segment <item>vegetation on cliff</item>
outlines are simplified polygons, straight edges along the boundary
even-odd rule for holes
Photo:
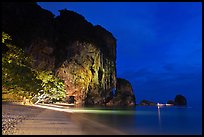
[[[14,45],[14,44],[11,37],[7,34],[3,32],[2,33],[2,44],[4,51],[3,49],[2,58],[2,89],[4,94],[9,94],[11,93],[17,95],[15,99],[20,99],[19,96],[25,96],[25,97],[30,99],[34,97],[39,95],[39,91],[42,89],[43,93],[47,93],[53,99],[58,100],[62,99],[61,100],[65,98],[65,94],[64,85],[62,81],[58,78],[53,75],[52,72],[48,71],[44,71],[36,70],[38,69],[32,67],[33,59],[29,55],[25,54],[23,50],[20,48]]]

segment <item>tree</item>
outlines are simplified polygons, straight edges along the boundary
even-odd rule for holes
[[[4,90],[4,92],[13,93],[31,98],[35,96],[38,96],[39,91],[43,91],[45,93],[49,95],[50,99],[55,100],[61,100],[65,99],[65,93],[63,81],[58,78],[50,71],[42,71],[38,70],[35,68],[31,67],[33,62],[34,62],[31,56],[28,55],[24,53],[23,49],[22,49],[14,45],[12,39],[8,34],[2,32],[2,42],[4,50],[6,48],[5,52],[2,55],[2,86]]]
[[[28,97],[31,96],[37,92],[40,88],[40,81],[35,79],[36,74],[35,73],[30,66],[31,66],[32,60],[29,56],[27,56],[21,48],[19,48],[13,44],[13,42],[10,36],[7,34],[3,32],[2,35],[2,43],[4,46],[4,48],[7,48],[6,52],[2,54],[2,85],[7,91],[8,92],[14,92],[20,95],[23,95]]]
[[[43,93],[49,94],[50,99],[56,101],[65,99],[66,95],[64,87],[64,82],[55,76],[53,74],[51,71],[37,71],[37,76],[36,78],[42,81],[41,85],[42,87]]]

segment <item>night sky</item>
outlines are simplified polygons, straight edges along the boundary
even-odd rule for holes
[[[139,103],[142,99],[146,99],[152,101],[166,103],[168,99],[173,99],[178,93],[186,96],[189,107],[197,104],[201,105],[202,97],[202,2],[120,2],[37,2],[41,7],[50,11],[57,16],[59,14],[58,10],[65,9],[71,10],[83,15],[86,19],[88,21],[95,25],[99,24],[112,33],[117,40],[117,77],[125,78],[131,82],[136,98],[136,103]]]

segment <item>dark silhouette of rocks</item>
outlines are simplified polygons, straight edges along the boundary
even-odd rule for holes
[[[158,105],[154,102],[146,100],[142,100],[139,104],[139,105],[144,106],[155,106]]]
[[[167,103],[167,104],[171,104],[174,105],[176,103],[172,100],[168,100]]]
[[[54,33],[53,29],[54,23],[54,15],[50,12],[41,8],[40,6],[33,2],[2,2],[1,9],[2,7],[2,30],[11,35],[13,39],[16,43],[16,45],[23,48],[28,47],[32,44],[32,42],[38,39],[44,40],[43,39],[49,40],[53,39],[53,35]]]
[[[175,105],[180,106],[186,106],[187,105],[187,101],[185,97],[182,95],[176,95],[175,100],[174,98]]]
[[[73,96],[76,101],[76,104],[83,105],[99,105],[107,103],[113,98],[112,89],[116,89],[116,39],[111,33],[99,25],[94,26],[81,15],[75,12],[65,9],[59,11],[60,15],[56,17],[50,12],[42,8],[34,2],[2,2],[2,30],[10,35],[17,46],[23,48],[27,54],[31,55],[34,60],[33,67],[34,67],[40,70],[51,70],[60,78],[64,81],[67,96]],[[125,90],[122,100],[126,102],[121,104],[129,105],[133,97],[132,89],[130,90]],[[118,88],[118,92],[123,90]],[[120,79],[118,84],[120,85]],[[125,101],[126,98],[129,101]]]
[[[113,97],[113,99],[108,103],[107,104],[107,105],[122,106],[135,106],[136,99],[131,85],[130,82],[122,78],[117,78],[117,84],[115,94]]]

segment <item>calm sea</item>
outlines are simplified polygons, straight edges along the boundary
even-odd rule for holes
[[[139,134],[144,135],[157,135],[161,134],[166,135],[202,135],[202,108],[200,107],[161,107],[163,108],[151,107],[146,106],[144,107],[140,106],[136,106],[136,107],[129,109],[123,109],[91,108],[86,108],[88,114],[87,116],[94,120],[120,130],[128,134],[132,134],[137,135]]]

